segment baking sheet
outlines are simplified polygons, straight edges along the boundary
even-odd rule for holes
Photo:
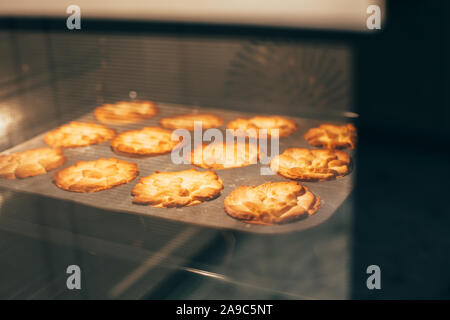
[[[162,171],[173,171],[189,169],[195,166],[187,164],[176,165],[172,163],[170,154],[144,158],[133,158],[115,154],[111,149],[108,141],[102,144],[78,148],[64,149],[68,161],[59,169],[70,166],[81,160],[94,160],[101,157],[108,158],[112,157],[137,163],[140,171],[139,177],[127,184],[103,191],[94,193],[79,193],[69,192],[59,189],[52,181],[54,170],[47,174],[25,179],[10,180],[0,179],[0,187],[25,192],[76,202],[95,207],[132,214],[138,214],[178,221],[209,227],[231,229],[249,232],[272,234],[283,233],[303,230],[317,225],[327,220],[350,194],[353,187],[354,166],[352,173],[340,179],[322,182],[300,182],[310,188],[313,193],[321,196],[321,207],[314,215],[298,221],[286,224],[270,226],[255,225],[244,223],[225,214],[223,202],[226,196],[234,189],[242,185],[258,185],[265,182],[286,181],[288,180],[277,175],[261,175],[261,168],[269,166],[260,163],[246,167],[222,170],[216,171],[224,183],[224,188],[220,196],[213,200],[195,206],[178,208],[156,208],[132,203],[131,190],[141,177],[151,175],[155,170]],[[220,129],[224,132],[226,123],[237,117],[250,117],[256,115],[226,110],[208,109],[162,103],[157,103],[160,112],[153,118],[135,124],[121,125],[107,125],[119,132],[134,129],[138,129],[147,126],[158,126],[159,118],[190,113],[202,113],[206,112],[216,114],[224,118],[225,122]],[[289,137],[281,138],[279,144],[280,153],[290,147],[310,147],[303,137],[304,133],[311,127],[315,127],[324,122],[320,120],[291,117],[297,124],[300,129]],[[46,146],[43,140],[44,133],[6,151],[8,153]],[[97,122],[92,112],[76,119],[78,121]]]

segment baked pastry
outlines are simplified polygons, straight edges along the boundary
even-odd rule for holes
[[[257,163],[259,156],[259,150],[257,144],[242,142],[237,142],[235,143],[219,143],[203,144],[191,151],[189,157],[192,164],[199,167],[213,169],[225,169],[242,167]]]
[[[95,109],[94,113],[96,117],[100,122],[108,124],[120,124],[135,123],[152,117],[156,115],[158,111],[156,106],[154,102],[148,101],[122,101],[112,104],[105,104]]]
[[[198,204],[204,201],[210,200],[218,196],[223,188],[223,184],[221,180],[214,171],[198,171],[194,168],[189,170],[169,172],[160,172],[156,171],[150,176],[141,178],[138,184],[133,188],[132,193],[134,196],[133,203],[149,204],[154,207],[175,207],[190,206]]]
[[[134,155],[145,155],[147,156],[163,154],[170,152],[179,142],[179,140],[172,140],[172,132],[158,127],[144,127],[144,129],[127,131],[119,134],[111,141],[111,146],[116,153],[124,153]]]
[[[248,119],[242,118],[238,118],[228,123],[227,129],[234,129],[236,135],[245,135],[258,137],[260,129],[267,129],[267,137],[274,136],[284,137],[291,134],[297,130],[297,126],[295,122],[291,120],[284,117],[278,116],[256,116]],[[273,129],[278,129],[278,133],[277,131]]]
[[[46,144],[56,147],[79,147],[102,143],[114,137],[115,131],[99,124],[76,122],[71,122],[49,132],[45,135],[44,140]]]
[[[256,186],[241,186],[232,191],[224,200],[225,210],[229,215],[244,222],[248,223],[268,225],[284,223],[293,221],[302,217],[314,214],[320,208],[320,197],[315,195],[306,187],[293,181],[291,182],[269,182]]]
[[[333,179],[337,177],[341,177],[349,173],[351,160],[347,153],[342,151],[325,149],[288,148],[282,154],[273,158],[270,164],[272,170],[287,178],[305,181],[323,181]]]
[[[44,174],[51,170],[55,169],[65,163],[66,157],[62,154],[62,150],[58,148],[40,148],[36,149],[33,149],[8,155],[0,155],[0,177],[7,179],[25,178],[34,176]]]
[[[183,115],[171,117],[163,118],[159,121],[160,125],[165,128],[172,129],[185,129],[190,131],[194,131],[194,122],[201,122],[202,128],[203,129],[213,128],[221,126],[223,123],[223,119],[218,116],[210,114],[189,114],[187,115]]]
[[[122,184],[125,184],[133,180],[139,173],[138,168],[136,164],[112,158],[108,159],[101,158],[93,161],[79,161],[74,165],[63,169],[55,173],[53,179],[56,185],[60,188],[64,190],[76,192],[95,192],[109,189]]]
[[[304,137],[310,144],[314,146],[327,148],[332,149],[338,148],[338,149],[351,147],[350,148],[354,149],[356,144],[357,134],[356,129],[353,124],[342,125],[342,126],[330,124],[322,124],[318,127],[309,129],[304,136]]]

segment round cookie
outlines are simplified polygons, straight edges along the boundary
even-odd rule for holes
[[[74,165],[63,169],[55,173],[53,179],[56,185],[60,188],[64,190],[83,193],[86,192],[96,192],[112,188],[116,186],[130,182],[137,176],[139,172],[136,164],[114,158],[107,159],[102,158],[92,161],[79,161]]]
[[[350,148],[354,149],[356,144],[357,137],[357,133],[356,129],[353,124],[349,124],[341,126],[330,124],[322,124],[318,127],[309,129],[304,136],[307,142],[314,146],[318,147],[322,147],[332,149],[338,148],[338,149],[350,147]]]
[[[183,115],[171,117],[163,118],[159,121],[160,125],[165,128],[172,129],[185,129],[190,131],[194,131],[194,122],[201,122],[202,126],[202,129],[206,129],[218,127],[223,124],[223,119],[215,115],[209,114],[189,114],[187,115]]]
[[[284,137],[291,134],[297,130],[297,126],[295,122],[291,120],[284,117],[278,116],[256,116],[248,119],[242,118],[238,118],[232,121],[227,124],[227,129],[234,129],[236,135],[241,135],[258,136],[261,129],[267,129],[267,137],[274,136]],[[278,133],[277,133],[272,129],[278,129]]]
[[[40,148],[36,149],[33,149],[8,155],[0,155],[0,178],[11,179],[32,177],[33,176],[44,174],[51,170],[58,168],[66,162],[66,157],[62,154],[62,150],[58,148]]]
[[[131,155],[138,155],[147,156],[163,154],[170,152],[181,141],[177,140],[172,140],[172,132],[158,127],[144,127],[144,129],[127,131],[119,134],[111,141],[111,146],[116,153],[125,153]]]
[[[256,144],[241,142],[233,143],[219,143],[203,144],[191,151],[189,157],[192,164],[199,167],[211,169],[225,169],[242,167],[257,163],[259,156],[259,150]]]
[[[286,223],[315,213],[320,208],[320,197],[311,193],[307,187],[293,181],[291,182],[269,182],[256,186],[242,186],[233,190],[224,200],[225,210],[229,215],[244,222],[248,223],[268,225]]]
[[[273,158],[270,164],[272,170],[287,178],[292,179],[306,181],[324,181],[334,179],[337,177],[341,177],[349,173],[351,160],[347,153],[342,151],[325,149],[288,148],[282,154]]]
[[[96,117],[100,122],[108,124],[121,124],[134,123],[139,122],[145,119],[151,118],[157,114],[158,110],[154,102],[148,101],[138,101],[122,101],[112,104],[105,104],[95,109],[94,113]]]
[[[134,197],[133,202],[150,205],[154,207],[177,207],[197,205],[204,201],[210,200],[218,196],[223,188],[223,184],[221,180],[214,171],[198,171],[194,168],[189,170],[169,172],[160,172],[156,171],[150,176],[141,178],[138,184],[133,188],[132,193]]]
[[[44,140],[46,144],[56,147],[79,147],[102,143],[114,137],[115,131],[99,124],[76,122],[71,122],[49,132],[45,135]]]

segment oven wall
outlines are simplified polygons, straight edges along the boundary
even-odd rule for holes
[[[180,33],[131,33],[73,32],[17,30],[0,30],[0,101],[1,129],[0,148],[3,150],[84,113],[103,103],[127,99],[135,92],[138,99],[148,99],[165,102],[267,113],[316,117],[341,117],[343,113],[353,110],[352,79],[352,47],[344,43],[327,44],[316,41],[275,40],[268,37],[232,37],[224,35],[207,35],[197,36]]]

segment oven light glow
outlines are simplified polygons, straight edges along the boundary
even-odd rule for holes
[[[0,136],[7,134],[9,127],[14,124],[21,120],[22,116],[19,112],[14,112],[14,113],[9,110],[13,109],[10,107],[6,107],[8,108],[0,108]]]
[[[1,113],[0,116],[0,135],[4,135],[6,133],[9,126],[12,123],[12,119],[10,115],[9,114]]]

